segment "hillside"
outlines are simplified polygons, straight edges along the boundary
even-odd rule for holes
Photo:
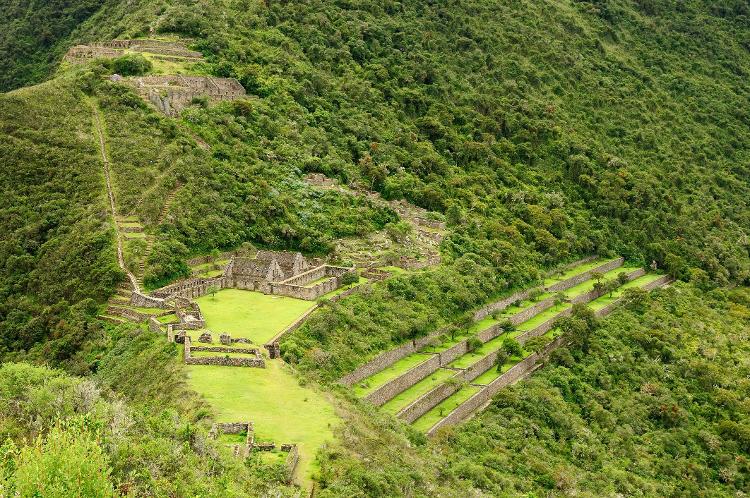
[[[112,469],[104,488],[148,494],[295,493],[294,483],[324,496],[463,495],[622,494],[723,496],[749,491],[746,415],[747,291],[750,279],[750,12],[744,2],[585,1],[353,2],[79,1],[28,5],[0,0],[0,158],[0,355],[5,375],[67,383],[96,382],[103,411],[146,410],[133,424],[152,427],[137,443],[147,445],[159,417],[178,417],[161,434],[167,446],[188,440],[185,487],[173,488],[159,477],[143,481],[111,445],[97,455]],[[506,336],[471,342],[486,324],[508,327],[502,309],[478,319],[477,309],[539,286],[507,309],[521,312],[541,301],[551,306],[537,321],[569,307],[575,319],[558,323],[544,338],[575,337],[587,321],[587,338],[556,350],[543,370],[498,394],[484,412],[427,440],[424,434],[456,398],[447,398],[412,427],[392,416],[448,378],[444,372],[395,396],[379,411],[361,395],[377,388],[378,377],[344,388],[337,381],[379,355],[428,336],[486,353],[506,343]],[[302,468],[285,475],[277,449],[240,465],[210,439],[209,428],[251,415],[260,443],[300,444]],[[259,267],[262,254],[281,256],[299,250],[317,273],[294,288],[314,300],[268,297],[277,291],[239,284],[232,273]],[[581,318],[576,299],[597,290],[590,306],[627,273],[643,269],[651,280],[666,274],[680,281],[604,320]],[[192,339],[195,358],[205,357],[221,332],[246,340],[267,363],[265,371],[187,364]],[[0,454],[22,466],[41,425],[27,426],[20,412],[0,418],[0,428],[21,450]],[[266,403],[270,414],[284,398],[300,420],[309,399],[313,438],[228,399]],[[557,292],[546,290],[552,276],[583,270],[593,254],[598,265],[622,256],[624,263]],[[185,85],[214,85],[218,96],[189,95],[171,115],[154,106]],[[171,325],[185,322],[184,302],[194,299],[204,327],[175,339]],[[62,60],[69,48],[83,43],[107,57]],[[91,441],[132,435],[87,432],[79,451],[92,453]],[[544,346],[533,342],[508,354],[515,362]],[[248,358],[243,345],[231,344],[225,358]],[[133,289],[156,298],[147,304],[130,302]],[[443,354],[436,346],[402,361],[410,369],[420,354]],[[143,463],[170,473],[154,452]],[[465,399],[487,384],[455,388]],[[197,345],[207,326],[214,335],[212,346]],[[9,362],[31,362],[67,372],[13,365]],[[6,474],[0,484],[14,490],[19,478]],[[201,488],[206,464],[217,481]],[[124,49],[100,44],[139,39]],[[88,406],[59,416],[70,422]],[[243,89],[224,96],[226,81]],[[328,273],[353,268],[350,279]],[[21,395],[0,392],[4,404]],[[63,424],[61,439],[76,432]],[[98,411],[96,424],[110,424]]]

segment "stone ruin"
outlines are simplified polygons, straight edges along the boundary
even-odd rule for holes
[[[209,432],[209,437],[216,440],[222,434],[246,434],[245,442],[244,446],[239,444],[233,444],[229,445],[233,450],[235,456],[246,458],[250,455],[252,451],[273,451],[278,445],[273,442],[256,442],[254,436],[254,424],[251,422],[230,422],[228,423],[217,423],[213,424]],[[279,445],[280,451],[287,453],[284,465],[285,470],[286,484],[292,483],[294,472],[299,460],[299,451],[296,443],[283,443]]]
[[[212,343],[212,336],[210,332],[206,331],[199,336],[198,342],[203,343]]]
[[[265,362],[259,350],[254,348],[240,348],[224,346],[216,346],[212,345],[204,346],[193,346],[191,338],[188,334],[182,333],[176,338],[176,342],[184,344],[184,363],[191,365],[211,365],[243,367],[265,368]],[[201,356],[195,357],[191,354],[195,352],[210,352],[219,354],[219,356]],[[231,353],[245,355],[240,357],[231,357],[227,355]]]
[[[124,56],[128,51],[146,53],[152,57],[163,60],[193,62],[203,60],[202,53],[188,49],[183,43],[151,39],[133,39],[131,40],[114,40],[106,42],[100,42],[84,45],[78,45],[71,47],[65,55],[64,60],[71,63],[83,63],[94,58],[114,58]]]
[[[234,78],[217,78],[205,76],[194,76],[173,75],[169,76],[143,76],[124,79],[124,83],[134,88],[143,98],[156,106],[160,111],[169,116],[177,116],[182,110],[193,102],[195,98],[206,97],[210,101],[235,100],[246,95],[244,87]]]
[[[354,269],[329,265],[306,259],[300,253],[259,251],[255,258],[234,257],[226,269],[224,277],[228,287],[260,291],[266,294],[282,295],[307,300],[315,300],[322,296],[339,288],[343,276],[354,271]]]

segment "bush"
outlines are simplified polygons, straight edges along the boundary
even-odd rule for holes
[[[126,76],[136,76],[145,74],[151,70],[153,66],[151,62],[143,56],[139,54],[129,54],[122,57],[116,58],[112,61],[112,69],[114,73]]]

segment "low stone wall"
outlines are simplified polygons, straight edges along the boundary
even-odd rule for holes
[[[242,348],[223,346],[191,346],[191,351],[196,352],[207,352],[230,353],[237,353],[244,354],[253,355],[260,358],[260,354],[258,350],[253,348]]]
[[[213,357],[192,357],[191,352],[193,350],[198,351],[206,347],[192,347],[190,336],[184,335],[184,363],[191,365],[214,365],[240,367],[246,367],[265,368],[265,363],[256,350],[256,356],[248,358],[219,356]],[[224,348],[227,349],[239,349],[237,348]],[[220,348],[218,345],[216,348]]]
[[[428,430],[427,435],[431,436],[441,429],[458,423],[473,413],[485,404],[490,401],[493,396],[503,388],[513,383],[522,378],[535,369],[538,363],[544,359],[550,352],[565,343],[565,339],[561,336],[552,341],[539,353],[535,353],[524,359],[460,405],[445,417]]]
[[[603,290],[592,290],[587,293],[581,294],[577,296],[570,300],[571,304],[587,303],[604,295],[607,294],[607,291],[602,289]],[[642,276],[646,273],[643,268],[639,268],[626,274],[627,278],[627,282],[631,281]]]
[[[221,252],[218,257],[216,257],[209,255],[200,256],[186,260],[187,266],[195,266],[210,263],[217,261],[229,259],[235,255],[235,251]]]
[[[531,339],[542,335],[549,331],[559,319],[572,315],[572,307],[568,307],[536,327],[520,334],[515,338],[521,345]]]
[[[654,289],[658,287],[661,287],[669,283],[673,280],[670,276],[665,275],[641,287],[644,290],[649,291]],[[596,315],[600,317],[606,316],[623,303],[623,298],[620,298],[608,304],[601,309],[597,310]]]
[[[299,452],[296,444],[290,446],[288,455],[285,460],[285,464],[286,483],[291,484],[293,480],[295,470],[297,466],[299,459]]]
[[[191,299],[197,298],[207,294],[210,287],[216,287],[220,289],[228,287],[226,279],[222,276],[211,278],[191,278],[185,279],[158,289],[151,294],[154,297],[165,299],[177,297],[181,297]]]
[[[145,295],[139,292],[134,292],[131,293],[130,304],[133,306],[140,307],[161,308],[165,308],[166,306],[164,299],[159,298]]]
[[[444,351],[438,353],[440,360],[440,366],[444,366],[448,364],[454,360],[462,356],[468,352],[468,340],[464,340]]]
[[[555,304],[555,295],[538,302],[519,312],[511,316],[508,320],[514,325],[518,325],[532,318],[543,311],[544,311],[551,307]]]
[[[514,303],[528,298],[528,297],[533,290],[533,288],[517,292],[505,298],[485,306],[474,313],[474,320],[479,321],[494,313],[495,312],[503,310]]]
[[[576,267],[590,262],[595,260],[600,256],[596,255],[591,255],[573,262],[566,264],[561,267],[555,269],[547,274],[547,278],[557,273],[561,273]]]
[[[151,316],[150,314],[142,313],[132,309],[128,308],[124,308],[113,306],[108,306],[106,312],[109,315],[119,316],[135,322],[140,322],[148,320]]]
[[[343,385],[350,387],[362,380],[383,370],[402,358],[421,349],[437,339],[446,332],[446,328],[444,327],[428,335],[420,338],[414,339],[396,348],[383,352],[340,379],[338,382]]]
[[[154,317],[150,317],[148,321],[148,326],[150,331],[156,333],[160,334],[162,331],[160,322],[155,318]]]
[[[592,269],[559,282],[545,288],[546,291],[553,292],[563,291],[589,280],[592,274],[596,272],[603,273],[610,271],[621,266],[624,262],[624,258],[620,257],[611,261],[606,262]]]
[[[421,380],[435,372],[441,365],[439,355],[435,354],[425,359],[425,361],[412,368],[405,373],[382,386],[366,396],[366,400],[377,406],[381,406],[386,402]]]

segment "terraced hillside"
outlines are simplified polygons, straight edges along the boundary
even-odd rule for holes
[[[501,309],[494,305],[492,314],[475,323],[462,332],[429,337],[421,347],[397,360],[393,351],[383,354],[361,367],[360,372],[380,368],[378,372],[355,382],[357,372],[344,378],[343,382],[351,385],[354,381],[354,393],[429,434],[450,423],[455,423],[472,412],[463,406],[480,406],[476,399],[483,399],[482,405],[497,392],[498,386],[508,384],[500,378],[509,374],[518,380],[513,368],[540,350],[548,350],[561,344],[555,323],[572,312],[574,304],[588,303],[600,312],[616,301],[628,287],[649,287],[664,281],[664,275],[646,273],[641,267],[623,264],[622,258],[611,260],[594,259],[574,266],[544,280],[537,292],[525,291],[516,294],[524,297]],[[522,348],[528,343],[534,345],[527,350]],[[509,348],[508,343],[516,345],[516,349]]]

